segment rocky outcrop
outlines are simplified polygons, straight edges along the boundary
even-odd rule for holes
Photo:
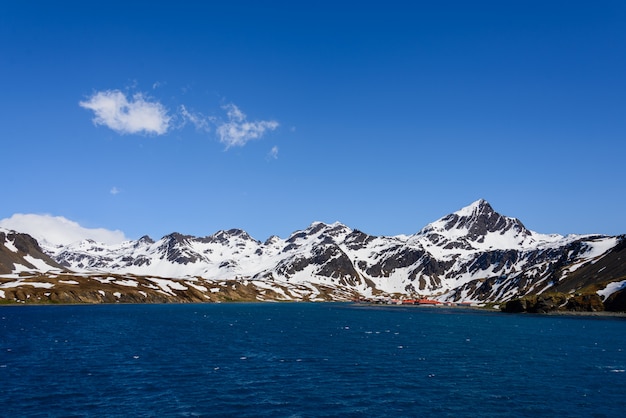
[[[619,312],[626,312],[626,289],[622,289],[610,295],[603,303],[606,311]]]
[[[546,293],[548,294],[531,295],[511,300],[502,305],[501,310],[508,313],[547,313],[561,311],[586,312],[598,312],[606,310],[599,295],[594,293],[582,294],[578,294],[570,296],[560,293]]]
[[[569,298],[566,304],[565,309],[569,311],[582,312],[598,312],[606,310],[603,303],[599,295],[594,293],[588,294],[578,294],[573,296]]]

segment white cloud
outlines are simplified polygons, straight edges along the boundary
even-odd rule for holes
[[[141,92],[133,95],[130,99],[120,90],[107,90],[94,93],[88,100],[79,102],[79,106],[93,111],[95,115],[93,122],[97,125],[103,125],[121,134],[129,134],[144,133],[161,135],[168,131],[171,118],[163,105],[157,101],[148,101]]]
[[[123,232],[118,230],[113,231],[101,228],[84,228],[77,223],[60,216],[29,214],[15,214],[11,217],[0,220],[0,227],[6,228],[19,232],[29,234],[39,241],[46,241],[49,243],[57,245],[65,245],[86,239],[91,239],[98,242],[108,244],[116,244],[121,242],[127,240]]]
[[[222,107],[227,111],[228,122],[217,122],[217,132],[220,142],[226,145],[226,149],[235,146],[244,146],[248,141],[262,137],[266,131],[274,130],[279,126],[278,122],[272,120],[268,121],[255,121],[251,122],[247,121],[246,115],[235,105],[231,103]]]
[[[116,187],[115,186],[111,188],[110,193],[110,194],[115,195],[119,194],[120,192],[120,190]]]
[[[180,113],[183,120],[183,124],[190,122],[197,128],[195,129],[206,131],[210,131],[210,127],[209,123],[210,119],[205,117],[202,114],[189,112],[184,105],[180,105]]]
[[[278,146],[273,146],[270,151],[268,155],[269,157],[273,159],[277,159],[278,157],[278,150],[279,152]]]
[[[209,132],[214,124],[219,141],[225,145],[227,149],[237,146],[242,147],[252,140],[261,138],[268,132],[278,128],[279,124],[276,120],[266,120],[248,121],[246,115],[233,103],[222,106],[226,113],[226,121],[220,118],[191,111],[184,105],[180,105],[178,111],[171,115],[166,108],[158,101],[150,98],[142,93],[137,93],[129,97],[122,91],[116,89],[96,92],[86,100],[79,102],[80,107],[94,111],[93,121],[95,125],[103,125],[121,134],[151,134],[162,135],[169,131],[183,128],[187,123],[191,123],[198,130]],[[271,158],[277,158],[277,148],[270,153]],[[157,89],[163,83],[155,82],[152,87]],[[112,189],[111,194],[117,194]]]

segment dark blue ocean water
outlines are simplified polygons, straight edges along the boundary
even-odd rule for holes
[[[473,416],[626,417],[626,319],[617,318],[511,315],[460,309],[410,307],[366,307],[347,304],[277,303],[235,304],[40,306],[0,307],[0,416],[331,416]]]

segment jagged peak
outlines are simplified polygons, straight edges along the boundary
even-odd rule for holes
[[[245,230],[237,228],[230,228],[232,229],[218,231],[216,234],[234,236],[249,236],[247,232]]]
[[[477,200],[453,213],[452,215],[456,215],[462,217],[477,216],[483,213],[488,213],[495,212],[490,204],[486,200],[481,198],[482,199]]]
[[[309,233],[315,233],[326,228],[330,225],[326,223],[321,221],[314,221],[304,230],[308,232]]]
[[[317,222],[312,224],[306,231],[307,235],[311,236],[317,234],[324,235],[327,237],[336,237],[342,235],[348,234],[352,231],[349,227],[337,221],[336,222],[329,224],[321,222]]]
[[[427,237],[429,241],[438,245],[450,245],[451,241],[459,241],[456,247],[470,249],[488,242],[497,245],[504,245],[509,246],[524,243],[530,244],[534,233],[526,228],[518,219],[504,216],[495,211],[485,199],[480,199],[428,225],[417,234],[417,236]],[[485,242],[487,235],[501,236],[505,235],[509,238],[504,240],[492,238]]]
[[[437,221],[445,230],[456,229],[465,229],[471,234],[476,234],[481,235],[487,232],[495,232],[515,226],[520,232],[524,231],[529,232],[518,219],[507,217],[496,212],[488,202],[483,199],[479,199],[471,204],[455,212],[444,217]]]
[[[192,237],[189,235],[185,235],[177,232],[173,232],[163,237],[164,240],[180,242],[190,238]]]
[[[245,230],[236,228],[225,230],[220,230],[215,233],[208,238],[222,242],[226,242],[232,238],[238,238],[246,241],[250,241],[259,242],[250,236]]]
[[[346,225],[338,221],[331,223],[327,223],[319,221],[314,221],[305,229],[309,233],[315,233],[321,231],[322,229],[326,230],[349,229]]]
[[[265,246],[267,246],[275,244],[281,241],[281,239],[280,237],[276,235],[271,235],[273,236],[268,237],[266,241],[264,243]]]
[[[305,230],[300,230],[292,233],[286,242],[293,243],[298,240],[316,236],[321,234],[325,235],[336,236],[343,233],[347,234],[352,231],[350,228],[338,221],[330,224],[319,221],[315,221],[308,226]]]
[[[137,242],[140,243],[152,244],[155,242],[150,236],[146,235],[145,235],[138,239]]]

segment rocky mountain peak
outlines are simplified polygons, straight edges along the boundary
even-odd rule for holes
[[[518,232],[525,234],[531,234],[518,219],[504,216],[495,211],[487,201],[481,199],[453,214],[449,215],[450,221],[447,226],[448,228],[465,228],[470,236],[475,236],[486,235],[487,233],[498,232],[502,233],[511,229],[515,229]]]
[[[169,243],[182,243],[186,241],[187,239],[192,238],[191,236],[182,234],[177,232],[173,232],[173,233],[167,235],[163,237],[163,240]]]
[[[155,241],[149,236],[147,235],[143,235],[137,242],[137,243],[144,244],[154,244]]]
[[[251,237],[245,230],[233,228],[228,230],[221,230],[212,235],[204,240],[204,242],[212,242],[219,243],[225,245],[234,240],[242,242],[247,241],[254,242],[252,243],[260,244],[260,242]]]
[[[508,236],[518,243],[533,235],[518,219],[504,216],[495,211],[486,200],[480,199],[467,206],[428,225],[418,235],[429,237],[430,241],[438,244],[451,241],[462,241],[465,245],[455,245],[456,248],[468,248],[475,247],[469,243],[483,243],[488,235]]]
[[[266,246],[274,245],[275,244],[280,242],[282,240],[277,235],[273,235],[269,237],[266,240],[263,245]]]

